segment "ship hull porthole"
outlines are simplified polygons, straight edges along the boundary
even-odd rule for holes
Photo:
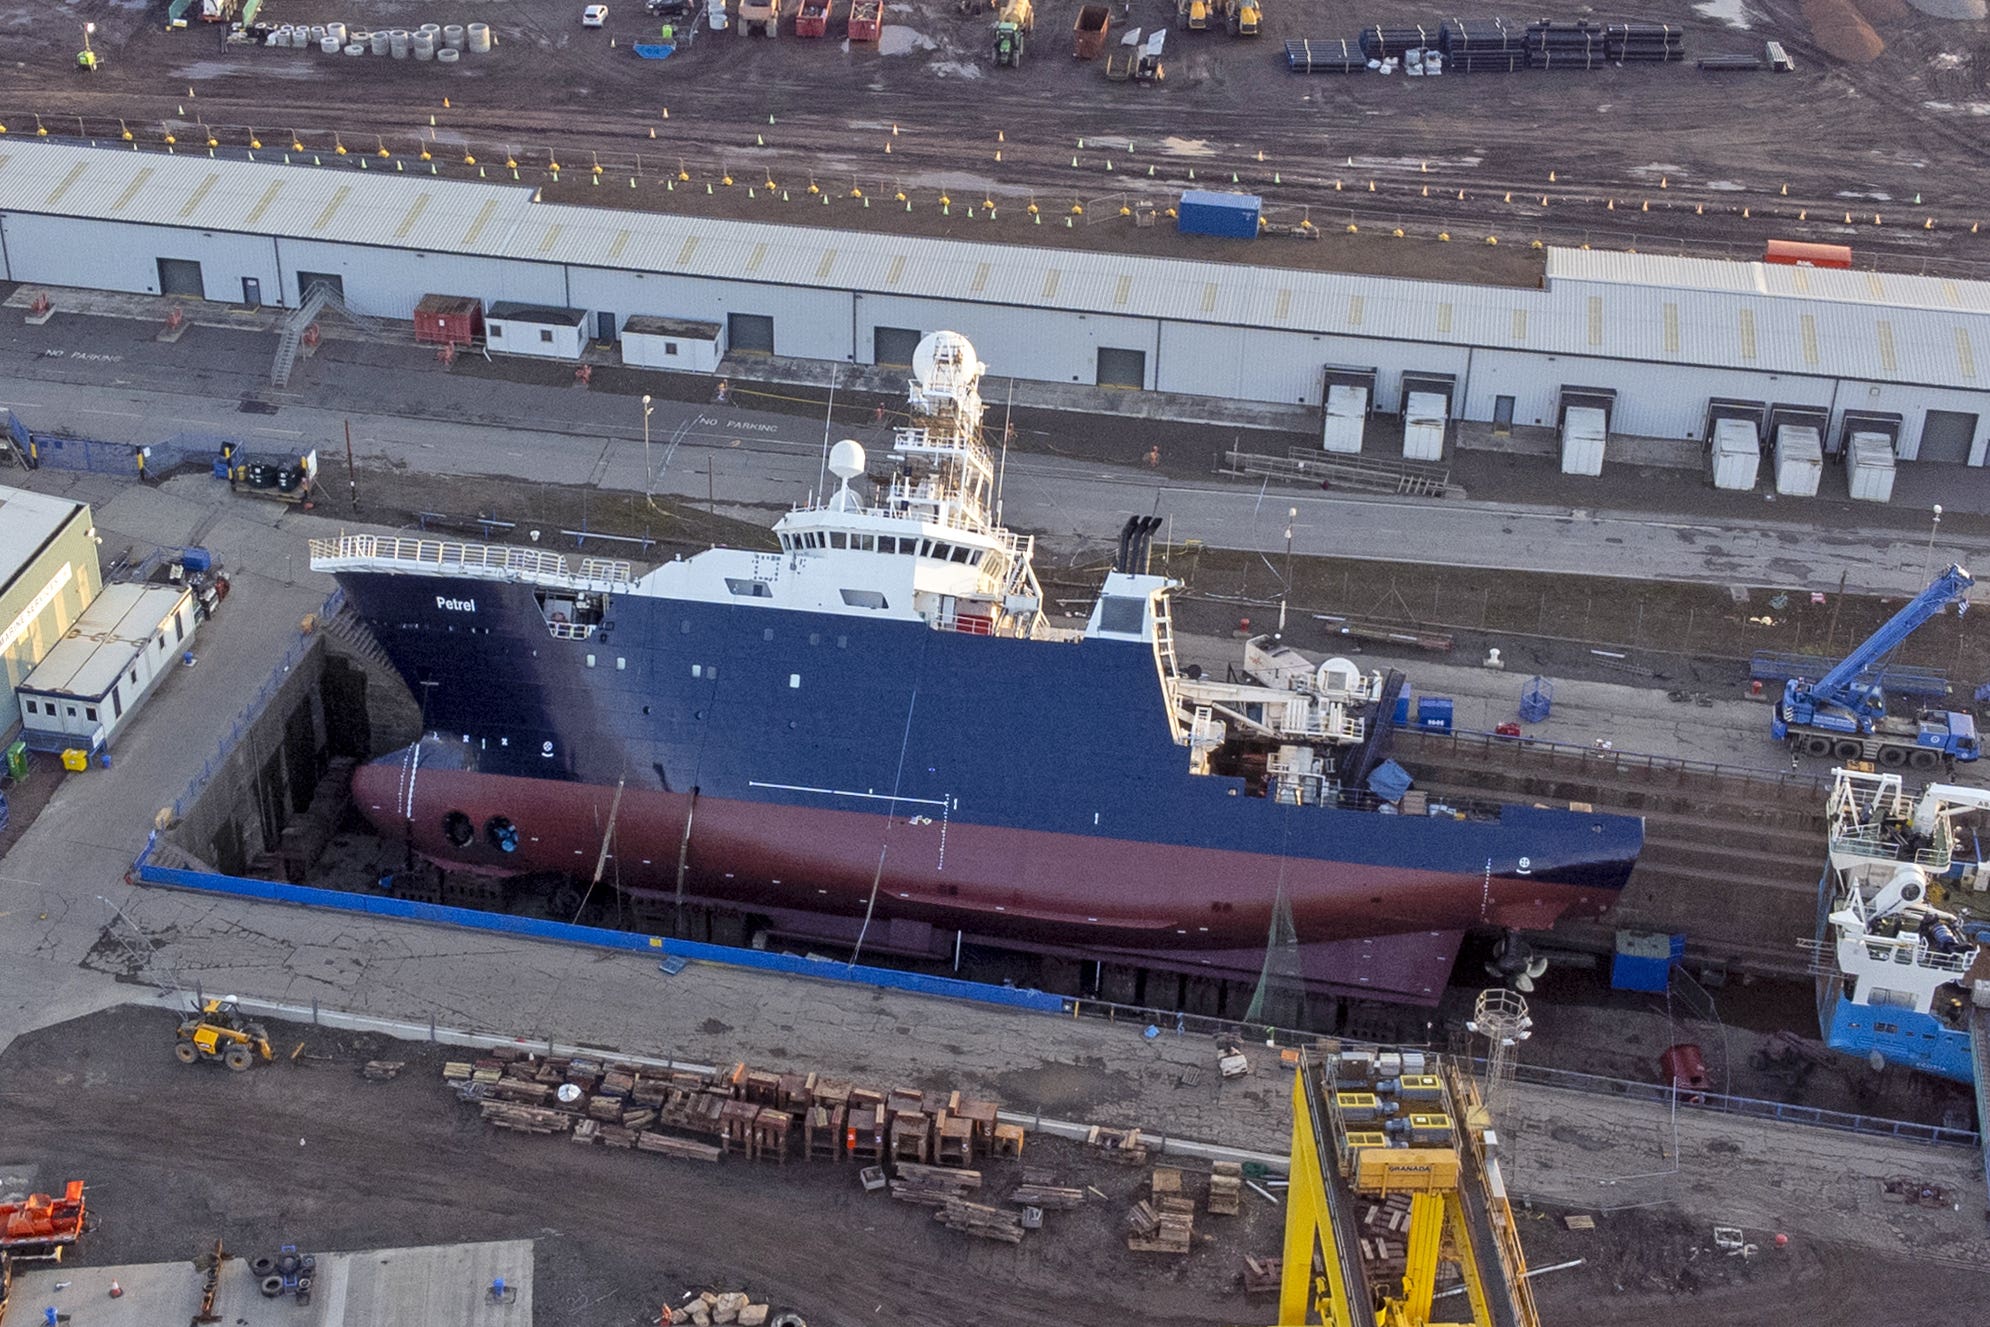
[[[442,828],[445,838],[452,846],[460,848],[468,846],[475,838],[475,827],[468,815],[460,810],[451,810],[444,815],[442,822]]]

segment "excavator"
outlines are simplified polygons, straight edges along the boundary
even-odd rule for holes
[[[1027,34],[1032,33],[1034,18],[1032,0],[1003,0],[995,27],[994,53],[997,66],[1019,67],[1023,60]]]
[[[274,1058],[266,1029],[261,1024],[247,1021],[242,1016],[233,997],[206,1000],[198,1012],[190,1015],[179,1024],[174,1051],[175,1058],[185,1064],[219,1061],[231,1072],[245,1072],[259,1061],[266,1063]]]
[[[1192,31],[1202,31],[1208,28],[1211,14],[1218,7],[1210,0],[1176,0],[1176,23],[1179,28]]]

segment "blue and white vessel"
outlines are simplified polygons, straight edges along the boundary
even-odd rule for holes
[[[1990,807],[1990,790],[1934,783],[1910,798],[1899,774],[1835,770],[1828,810],[1828,863],[1820,888],[1820,952],[1826,960],[1820,987],[1820,1019],[1826,1040],[1836,1050],[1870,1059],[1875,1067],[1896,1064],[1963,1082],[1973,1081],[1971,1017],[1982,1023],[1990,1012],[1974,1005],[1990,1002],[1990,956],[1985,949],[1986,928],[1962,902],[1990,885],[1990,864],[1983,860],[1976,833],[1956,822]]]

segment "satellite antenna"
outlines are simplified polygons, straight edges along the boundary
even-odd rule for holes
[[[830,502],[832,509],[843,511],[854,510],[859,502],[850,490],[850,481],[866,471],[866,454],[861,444],[851,439],[844,439],[836,443],[829,451],[828,470],[841,481],[841,486]]]

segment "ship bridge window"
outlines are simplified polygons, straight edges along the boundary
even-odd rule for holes
[[[727,577],[724,583],[731,594],[743,597],[772,598],[771,587],[767,582],[757,580]]]
[[[848,547],[848,537],[845,532],[837,531],[829,533],[830,547],[834,549],[842,549]]]
[[[1145,599],[1129,596],[1107,596],[1101,601],[1100,630],[1108,633],[1139,636],[1143,633],[1146,604]]]
[[[886,597],[879,591],[852,589],[844,588],[839,591],[843,601],[847,606],[875,610],[884,610],[888,608]]]
[[[951,561],[958,564],[965,564],[969,562],[972,550],[965,546],[955,546],[950,549],[949,556]]]

